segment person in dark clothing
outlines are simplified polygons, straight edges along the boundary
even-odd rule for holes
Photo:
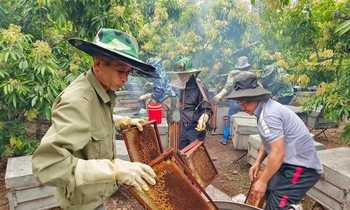
[[[173,108],[170,115],[170,121],[178,121],[180,125],[180,140],[178,149],[182,149],[197,139],[200,140],[204,140],[208,126],[209,120],[212,115],[211,105],[208,99],[208,92],[206,88],[202,82],[197,77],[201,70],[192,69],[183,71],[169,72],[171,80],[171,86],[176,90],[177,94],[176,101],[172,104],[176,104],[176,109]]]

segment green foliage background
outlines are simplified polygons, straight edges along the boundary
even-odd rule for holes
[[[318,87],[317,95],[307,103],[306,107],[311,109],[323,104],[326,113],[329,117],[338,120],[350,115],[350,61],[349,57],[350,45],[350,1],[320,0],[299,0],[296,5],[287,0],[250,1],[254,4],[250,5],[245,1],[231,0],[201,1],[179,0],[6,0],[0,0],[0,151],[1,155],[18,155],[31,153],[37,144],[39,136],[31,134],[27,124],[40,124],[50,119],[51,104],[60,91],[82,72],[89,68],[91,61],[88,56],[70,47],[66,40],[72,36],[92,40],[97,30],[102,27],[116,28],[132,34],[139,42],[142,60],[155,56],[162,58],[167,71],[172,70],[177,59],[187,56],[192,58],[194,67],[204,70],[201,76],[212,88],[217,88],[217,83],[212,79],[219,74],[231,71],[238,57],[247,54],[256,71],[273,62],[286,69],[290,74],[290,80],[295,84],[304,86],[313,85]],[[344,133],[344,140],[349,139],[348,125]]]

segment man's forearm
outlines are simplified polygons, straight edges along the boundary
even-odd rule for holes
[[[266,153],[264,149],[264,145],[262,143],[259,148],[257,157],[256,162],[256,163],[261,164],[265,158],[266,157]]]
[[[264,182],[265,183],[267,183],[271,178],[279,169],[283,162],[284,154],[280,153],[278,152],[280,151],[271,151],[271,152],[267,157],[267,163],[265,168],[261,176],[260,175],[260,180]]]

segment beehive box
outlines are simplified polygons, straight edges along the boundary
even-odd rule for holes
[[[138,191],[133,188],[128,188],[131,192],[140,203],[148,209],[157,210],[209,210],[217,209],[213,202],[207,194],[194,179],[177,158],[173,152],[173,150],[168,150],[157,159],[149,163],[157,175],[156,184],[150,187],[149,191]]]
[[[225,123],[224,118],[228,113],[229,109],[228,103],[221,103],[223,104],[219,104],[216,109],[216,113],[214,114],[215,120],[216,129],[212,131],[212,134],[218,135],[222,135],[224,132]]]
[[[160,136],[161,144],[163,151],[169,148],[170,146],[169,147],[168,134],[168,125],[166,119],[163,118],[162,121],[162,123],[157,125],[157,128]]]
[[[257,126],[256,117],[252,116],[249,115],[243,112],[238,112],[238,113],[232,116],[231,119],[231,136],[233,143],[233,147],[238,150],[246,150],[248,149],[248,145],[249,135],[256,134],[257,134]]]
[[[128,161],[130,160],[126,146],[124,140],[115,140],[115,150],[116,152],[115,157],[116,157],[123,160],[128,160]]]
[[[307,195],[318,202],[323,206],[329,209],[334,210],[350,210],[350,148],[348,147],[340,147],[342,148],[337,148],[319,151],[318,154],[321,161],[324,169],[324,173],[321,178],[319,182],[307,192]]]
[[[257,134],[255,135],[251,135],[249,136],[248,145],[247,162],[251,165],[253,165],[255,163],[258,153],[259,148],[261,144],[261,139],[259,135]],[[266,164],[266,160],[262,163],[265,164]]]
[[[140,101],[138,99],[142,94],[142,92],[138,91],[133,91],[125,90],[123,91],[116,91],[115,93],[116,97],[115,102],[115,106],[113,111],[118,115],[128,116],[132,116],[134,114],[138,113],[141,107]]]
[[[147,164],[161,155],[163,151],[162,148],[158,130],[155,122],[151,121],[143,125],[143,131],[141,132],[135,127],[123,130],[123,137],[126,145],[130,160],[133,161],[145,163]]]
[[[8,160],[6,172],[5,177],[5,184],[8,191],[7,198],[8,196],[10,210],[28,210],[47,209],[57,207],[58,203],[54,197],[55,188],[50,186],[41,186],[39,181],[33,176],[32,171],[32,165],[31,156],[23,156],[21,157],[9,158]]]
[[[261,139],[259,135],[250,135],[248,142],[248,149],[247,158],[247,162],[252,165],[255,161],[257,157],[259,148],[261,144]],[[325,146],[323,144],[316,141],[314,143],[317,151],[326,149],[325,148]],[[266,159],[263,163],[265,164],[266,163]]]
[[[193,176],[200,185],[204,188],[208,186],[211,183],[218,173],[213,162],[212,161],[204,145],[203,141],[200,141],[196,140],[186,147],[181,150],[180,152],[180,156],[181,158],[188,167],[192,173]]]

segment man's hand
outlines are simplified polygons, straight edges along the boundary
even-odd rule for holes
[[[195,129],[198,131],[204,131],[206,128],[206,123],[207,123],[209,119],[209,115],[207,113],[203,113],[200,117],[197,123],[197,125]]]
[[[119,116],[115,117],[115,125],[117,129],[121,129],[122,130],[128,128],[132,126],[136,126],[137,127],[139,131],[143,131],[143,127],[142,124],[145,123],[145,120],[138,118],[122,117]]]
[[[152,168],[148,165],[137,162],[132,162],[126,161],[119,159],[115,159],[113,162],[115,166],[115,177],[119,184],[123,184],[127,185],[134,186],[137,190],[142,191],[142,190],[147,191],[149,190],[148,184],[155,185],[156,181],[155,182],[156,175]]]
[[[254,181],[256,178],[258,174],[260,168],[260,164],[256,162],[251,166],[251,168],[249,170],[249,175],[250,181]]]
[[[253,198],[254,200],[258,200],[262,199],[265,194],[267,187],[267,183],[264,182],[260,180],[258,180],[253,184],[252,191]]]

